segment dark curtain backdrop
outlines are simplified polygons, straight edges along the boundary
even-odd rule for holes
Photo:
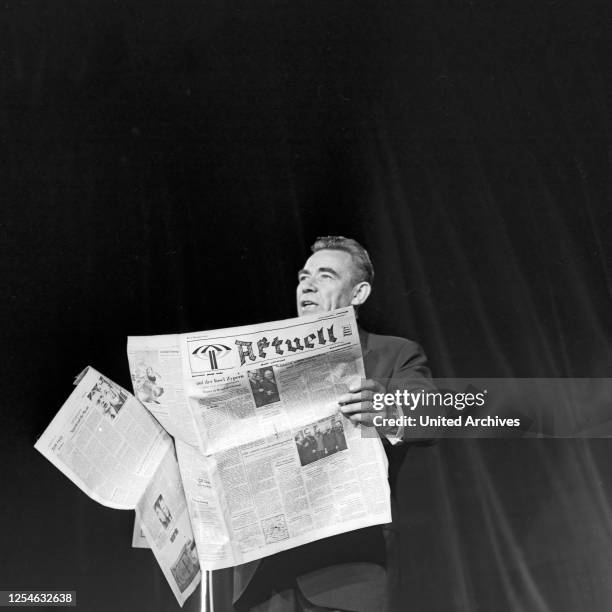
[[[150,552],[130,549],[133,513],[109,510],[88,499],[31,447],[70,391],[73,377],[88,363],[129,388],[125,336],[215,328],[293,316],[296,274],[317,234],[356,236],[371,251],[377,274],[374,293],[361,318],[366,329],[414,338],[424,344],[436,377],[609,376],[612,370],[611,267],[612,28],[605,2],[292,2],[215,0],[196,2],[8,2],[0,7],[0,122],[3,298],[2,473],[0,588],[76,589],[82,611],[179,609]],[[406,608],[415,612],[468,611],[606,612],[612,608],[612,440],[444,440],[434,446],[410,448],[399,480]],[[196,596],[184,608],[198,609]]]

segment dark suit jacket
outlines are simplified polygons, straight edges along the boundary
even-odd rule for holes
[[[235,567],[233,578],[233,601],[242,610],[265,600],[272,589],[281,590],[297,582],[305,597],[316,605],[360,612],[385,609],[387,591],[385,535],[380,525],[334,536]],[[429,385],[430,372],[426,365],[426,357],[418,344],[404,338],[371,334],[360,329],[360,333],[366,376],[380,381],[387,385],[387,390],[422,388]],[[389,459],[389,477],[393,496],[396,476],[408,445],[404,444],[392,446],[385,439],[383,443]],[[393,530],[393,523],[384,527]]]

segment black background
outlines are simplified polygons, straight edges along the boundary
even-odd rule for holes
[[[370,251],[376,267],[375,291],[361,318],[366,329],[414,338],[424,345],[436,376],[608,376],[612,362],[610,204],[612,69],[609,14],[605,4],[553,2],[239,2],[214,0],[206,2],[5,2],[0,8],[0,120],[3,298],[2,473],[0,589],[76,589],[81,610],[169,610],[178,607],[150,552],[130,549],[132,513],[109,510],[90,500],[31,448],[69,392],[73,377],[88,363],[129,389],[125,336],[209,329],[293,316],[296,276],[316,235],[345,234],[361,240]],[[404,591],[414,610],[607,610],[611,608],[610,441],[450,441],[408,452],[400,501],[404,543]]]

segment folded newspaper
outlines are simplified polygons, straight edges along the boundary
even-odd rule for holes
[[[136,508],[135,546],[143,546],[143,537],[152,549],[181,605],[201,580],[200,569],[211,570],[234,566],[333,535],[391,521],[386,457],[379,437],[361,436],[361,427],[342,416],[337,400],[353,381],[365,378],[357,324],[352,307],[306,317],[198,333],[128,338],[128,357],[135,398],[90,368],[35,447],[92,498],[114,508]]]
[[[106,506],[118,509],[135,509],[138,523],[181,607],[199,584],[201,575],[195,540],[186,503],[172,439],[142,405],[129,393],[92,368],[88,368],[77,379],[77,386],[34,446],[38,450],[91,498]],[[202,597],[205,598],[206,581],[203,581]]]

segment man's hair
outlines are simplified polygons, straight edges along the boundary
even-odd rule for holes
[[[356,269],[353,280],[355,284],[361,282],[365,281],[372,285],[374,277],[374,271],[372,263],[368,253],[365,248],[354,239],[341,236],[326,236],[317,238],[310,250],[314,253],[324,249],[345,251],[350,254]]]

